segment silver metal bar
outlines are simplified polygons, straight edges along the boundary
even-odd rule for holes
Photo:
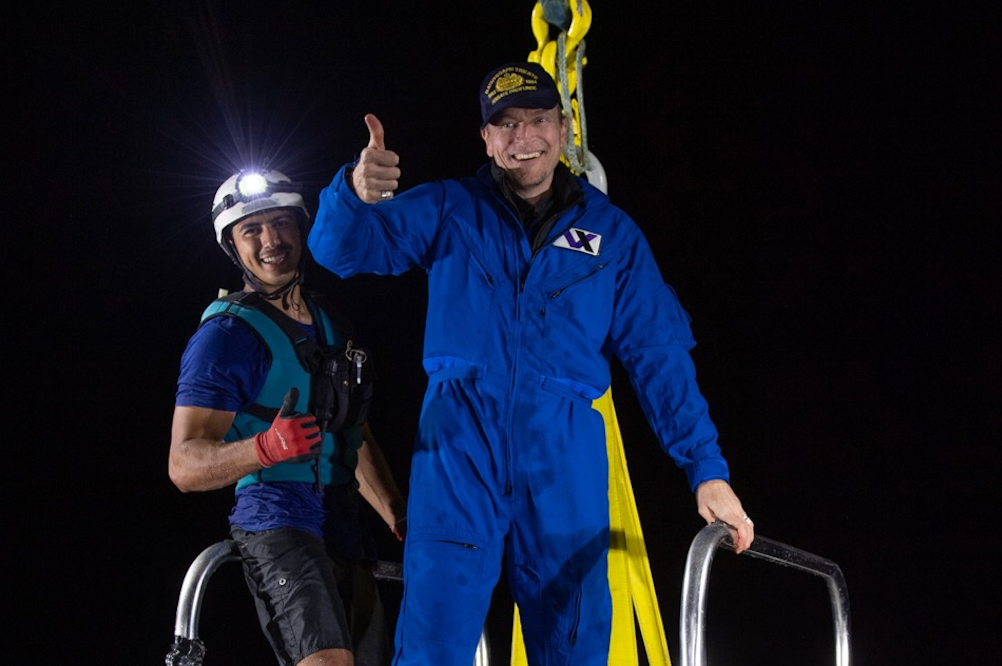
[[[705,631],[705,601],[710,569],[716,551],[720,546],[733,551],[733,544],[728,527],[719,521],[703,528],[695,537],[688,552],[683,583],[680,619],[681,666],[706,666]],[[753,545],[742,554],[803,571],[825,578],[829,592],[835,633],[835,662],[837,666],[850,666],[850,630],[848,592],[842,572],[834,562],[791,546],[756,535]]]
[[[218,567],[227,562],[240,560],[236,544],[231,539],[216,543],[203,550],[191,564],[182,583],[175,623],[175,635],[192,640],[197,639],[198,624],[202,601],[208,579]]]
[[[490,666],[490,648],[486,625],[484,626],[477,648],[474,660],[474,666]]]
[[[198,628],[201,607],[208,579],[222,564],[232,561],[239,561],[240,557],[236,544],[231,540],[223,540],[208,547],[199,554],[189,567],[182,584],[175,621],[175,639],[184,639],[198,643],[193,656],[186,659],[173,653],[168,654],[168,664],[188,664],[196,666],[201,664],[201,645],[198,641]],[[402,581],[402,566],[398,563],[379,561],[373,574],[378,580]],[[475,655],[474,666],[490,666],[490,651],[486,625],[482,632]]]

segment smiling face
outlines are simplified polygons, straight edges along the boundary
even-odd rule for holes
[[[230,241],[245,268],[257,278],[268,294],[275,291],[293,279],[298,271],[302,248],[302,236],[296,211],[290,207],[266,210],[249,216],[234,224]]]
[[[551,186],[553,175],[567,137],[567,120],[556,106],[550,109],[535,109],[509,108],[495,115],[481,131],[488,155],[505,171],[514,190],[521,198],[531,203],[547,192]]]

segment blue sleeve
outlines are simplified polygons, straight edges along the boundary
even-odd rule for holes
[[[689,352],[695,345],[690,326],[690,318],[679,302],[673,289],[665,283],[648,243],[632,220],[626,219],[623,225],[629,224],[635,233],[634,239],[620,261],[610,342],[627,371],[642,407],[663,448],[685,472],[692,491],[703,481],[714,479],[729,480],[729,470],[718,443],[718,432],[709,415],[708,405],[697,384],[695,367]]]
[[[261,390],[270,367],[268,352],[252,330],[236,317],[218,316],[206,321],[192,336],[182,357],[175,404],[179,406],[192,406],[232,412],[241,412],[251,405]]]
[[[423,184],[401,193],[392,199],[375,204],[368,204],[357,197],[347,181],[351,164],[340,169],[330,185],[321,192],[318,209],[308,239],[308,246],[315,260],[322,266],[341,277],[348,277],[361,273],[399,275],[413,268],[428,268],[428,253],[434,242],[444,213],[444,187],[439,183]]]

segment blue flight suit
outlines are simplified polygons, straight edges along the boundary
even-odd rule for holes
[[[342,169],[323,193],[308,243],[316,261],[343,278],[361,273],[400,274],[415,267],[427,271],[429,295],[423,361],[429,379],[412,460],[404,566],[405,587],[397,631],[395,665],[469,666],[505,557],[511,591],[519,608],[529,664],[607,664],[612,612],[606,560],[609,543],[608,470],[603,417],[591,404],[610,387],[610,358],[617,357],[627,370],[644,411],[665,450],[685,472],[692,488],[709,479],[728,479],[728,469],[717,444],[717,434],[697,385],[689,350],[694,346],[688,316],[664,281],[647,242],[634,222],[601,192],[559,165],[554,178],[556,209],[533,242],[519,218],[514,198],[506,196],[497,170],[487,164],[474,177],[423,184],[373,206],[360,201],[350,187],[350,165]]]

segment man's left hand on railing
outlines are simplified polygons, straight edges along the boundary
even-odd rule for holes
[[[727,524],[731,530],[735,553],[739,554],[751,546],[754,539],[754,523],[744,510],[740,501],[729,484],[725,480],[717,479],[704,482],[697,487],[695,495],[699,514],[710,524],[718,520]]]

